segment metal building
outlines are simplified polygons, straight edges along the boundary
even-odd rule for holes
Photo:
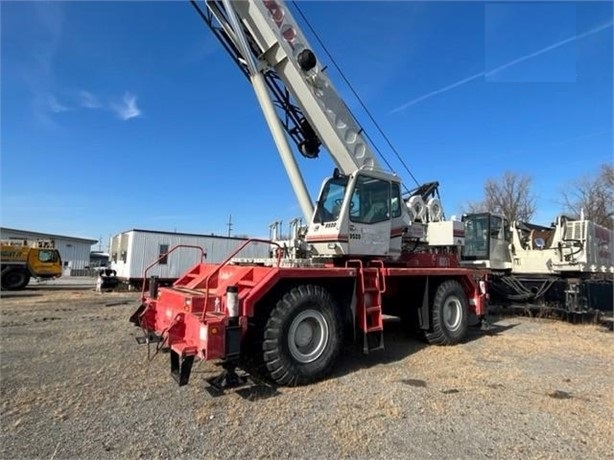
[[[206,261],[213,263],[220,262],[225,259],[247,239],[245,238],[182,233],[165,232],[137,229],[132,229],[113,236],[110,243],[110,267],[116,271],[118,278],[131,284],[135,284],[141,281],[146,268],[160,257],[177,245],[189,245],[201,247],[206,254]],[[200,251],[193,248],[179,248],[151,269],[146,276],[156,275],[163,281],[174,281],[188,269],[200,261]],[[247,246],[236,256],[243,258],[261,258],[268,257],[270,248],[267,243],[255,243]]]
[[[22,230],[4,227],[0,227],[0,240],[50,240],[59,252],[62,259],[64,276],[76,276],[85,274],[90,264],[90,254],[92,245],[98,242],[98,240],[54,234],[37,232],[26,230]]]

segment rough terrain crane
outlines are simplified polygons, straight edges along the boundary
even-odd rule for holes
[[[32,277],[42,280],[54,279],[62,276],[62,260],[59,252],[50,241],[8,240],[0,242],[0,254],[1,286],[2,290],[24,290]]]
[[[455,249],[463,240],[462,223],[443,221],[435,183],[425,184],[407,197],[402,196],[400,177],[381,169],[361,127],[337,93],[287,7],[281,0],[220,1],[191,2],[252,84],[308,225],[301,257],[285,258],[280,250],[274,260],[244,261],[231,258],[220,264],[197,264],[170,287],[158,288],[154,278],[131,321],[145,330],[141,342],[158,342],[157,347],[170,349],[171,373],[180,385],[187,384],[194,359],[219,360],[226,371],[211,384],[228,387],[239,380],[235,371],[237,364],[283,385],[306,384],[329,374],[346,341],[359,340],[365,353],[384,348],[384,314],[399,316],[415,326],[431,344],[455,344],[466,336],[469,313],[484,317],[486,306],[486,287],[482,271],[460,267]],[[288,141],[294,141],[302,155],[314,158],[324,146],[337,165],[332,176],[325,180],[314,209]]]
[[[489,286],[491,301],[500,304],[522,305],[526,309],[528,303],[539,308],[545,307],[573,316],[595,310],[613,312],[614,243],[614,231],[599,225],[581,216],[578,220],[559,215],[550,226],[542,226],[524,222],[510,222],[503,216],[491,213],[476,213],[463,216],[466,238],[462,253],[462,264],[490,270]]]

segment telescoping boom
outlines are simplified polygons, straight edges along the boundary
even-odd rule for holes
[[[206,11],[193,4],[251,82],[274,138],[306,221],[310,223],[306,239],[312,253],[324,257],[351,255],[383,255],[395,257],[401,254],[404,239],[427,240],[426,223],[433,222],[431,239],[436,245],[437,233],[448,232],[445,244],[462,242],[462,227],[460,223],[442,222],[442,209],[438,199],[436,183],[420,187],[411,196],[403,198],[401,194],[401,179],[395,174],[382,169],[364,132],[328,77],[325,70],[284,2],[276,0],[254,1],[235,1],[206,1]],[[288,137],[295,142],[301,155],[310,158],[316,157],[324,145],[336,165],[336,174],[324,182],[315,211],[288,142]]]

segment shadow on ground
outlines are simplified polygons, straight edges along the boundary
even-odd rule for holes
[[[367,355],[363,353],[361,344],[348,346],[345,350],[330,378],[336,378],[374,366],[382,364],[388,364],[400,361],[428,346],[432,346],[416,336],[406,331],[401,322],[398,318],[386,318],[384,322],[384,350],[373,352]],[[482,337],[502,334],[518,325],[517,324],[501,325],[495,324],[493,319],[489,326],[488,330],[482,330],[479,324],[475,326],[470,326],[464,343],[480,340]]]
[[[2,291],[1,295],[0,293],[0,298],[4,299],[15,298],[20,298],[39,297],[43,295],[42,293],[38,293],[30,291],[7,291],[9,292]]]
[[[384,321],[384,350],[375,351],[365,356],[362,350],[362,344],[350,344],[345,347],[335,366],[334,370],[327,379],[336,379],[374,366],[398,362],[417,352],[430,345],[407,332],[399,318],[393,317],[386,317]],[[255,401],[275,397],[283,393],[283,388],[255,375],[250,375],[238,367],[237,374],[241,377],[246,379],[245,383],[233,388],[223,389],[217,388],[208,383],[213,376],[222,374],[223,370],[221,364],[215,371],[208,367],[202,368],[196,367],[192,372],[189,383],[199,385],[204,384],[204,388],[213,398],[234,393],[247,401]],[[497,318],[492,318],[487,330],[482,330],[479,323],[469,328],[464,344],[479,340],[484,337],[502,334],[518,325],[520,323],[504,324],[496,324]],[[409,379],[401,382],[411,386],[421,386],[426,383]],[[169,359],[160,355],[160,359]],[[163,355],[166,349],[161,349]]]

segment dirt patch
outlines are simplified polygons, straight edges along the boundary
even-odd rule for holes
[[[611,333],[595,325],[572,325],[557,321],[515,317],[498,321],[490,333],[473,332],[466,343],[453,347],[429,347],[406,336],[398,321],[386,321],[385,351],[366,356],[349,346],[330,379],[301,388],[276,388],[262,384],[213,398],[206,390],[205,380],[221,371],[212,363],[196,363],[189,386],[179,388],[169,375],[168,355],[160,353],[152,362],[146,360],[146,348],[135,343],[139,330],[126,321],[137,306],[138,293],[96,293],[88,289],[56,290],[37,287],[36,294],[1,298],[1,377],[2,458],[150,458],[155,457],[210,458],[330,457],[351,458],[502,458],[609,458],[612,453],[610,440],[614,437],[614,346]]]

